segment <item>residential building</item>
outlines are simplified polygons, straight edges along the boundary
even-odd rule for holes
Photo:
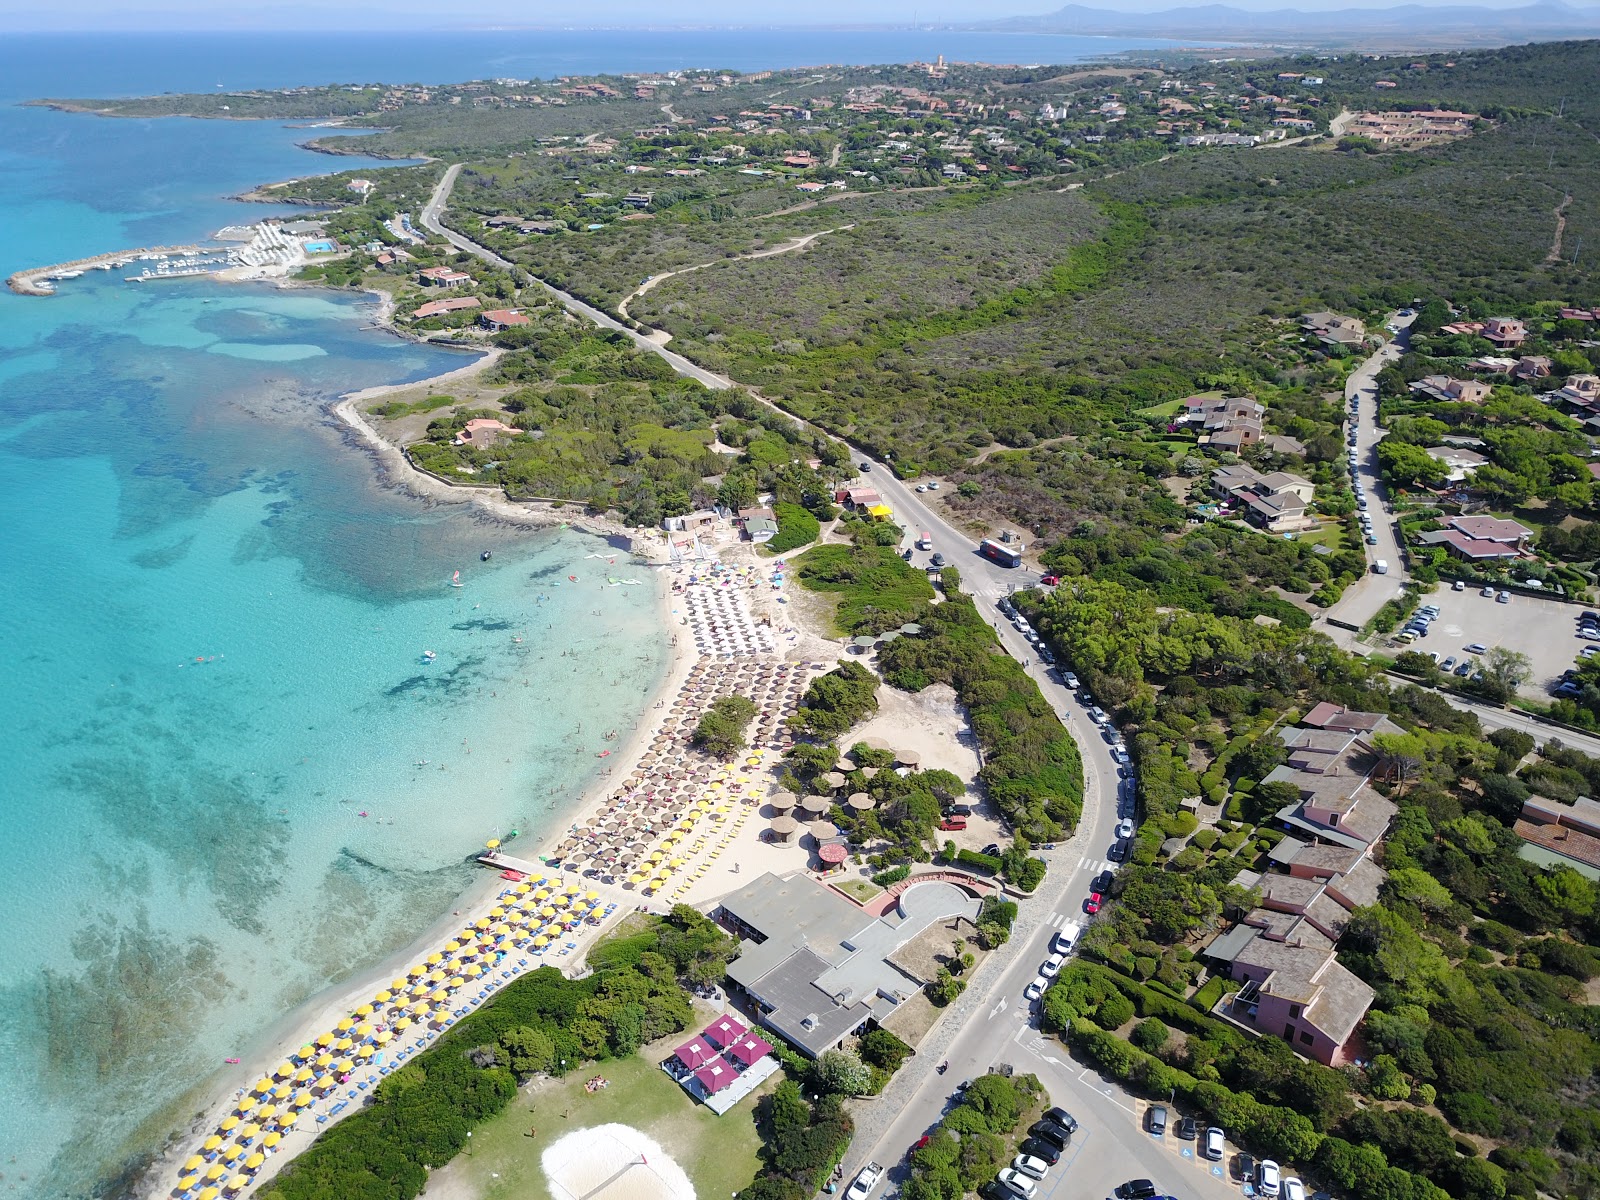
[[[1479,335],[1495,344],[1498,349],[1513,349],[1518,347],[1526,340],[1527,332],[1524,323],[1518,319],[1506,317],[1493,317],[1486,321]]]
[[[1443,402],[1481,403],[1489,399],[1492,392],[1492,385],[1482,381],[1470,380],[1458,380],[1446,375],[1432,375],[1408,384],[1410,390],[1425,397]]]
[[[432,286],[440,288],[456,288],[466,286],[474,282],[470,275],[445,266],[436,266],[422,269],[418,274],[418,281],[424,286]]]
[[[478,299],[470,297],[458,297],[422,304],[411,315],[416,319],[422,319],[480,307],[481,303]]]
[[[1356,318],[1330,312],[1305,313],[1300,319],[1301,326],[1325,345],[1332,347],[1359,348],[1365,343],[1366,335],[1363,322]]]
[[[1535,794],[1524,801],[1521,817],[1514,824],[1514,830],[1525,843],[1518,856],[1546,867],[1569,866],[1593,880],[1600,881],[1600,803],[1586,797],[1578,797],[1570,806]]]
[[[1308,512],[1315,486],[1303,477],[1286,472],[1260,473],[1245,464],[1217,468],[1212,475],[1212,490],[1217,495],[1242,504],[1245,519],[1271,532],[1290,532],[1311,527],[1314,523]]]
[[[1552,374],[1553,362],[1547,355],[1521,356],[1510,369],[1510,374],[1514,379],[1531,380],[1547,378]]]
[[[1382,837],[1397,808],[1392,802],[1366,785],[1381,759],[1372,739],[1378,733],[1401,733],[1401,728],[1380,714],[1357,712],[1321,703],[1308,713],[1299,727],[1283,730],[1280,735],[1288,751],[1287,762],[1271,771],[1262,782],[1289,783],[1300,793],[1300,799],[1279,810],[1277,817],[1287,825],[1320,841],[1364,852]]]
[[[512,327],[529,325],[532,321],[521,310],[507,309],[487,310],[478,317],[479,325],[494,332],[499,332]]]
[[[739,956],[727,966],[727,981],[749,999],[763,1024],[813,1059],[870,1024],[886,1022],[925,982],[902,963],[900,951],[916,939],[934,938],[947,951],[952,919],[975,921],[980,901],[954,882],[943,879],[912,883],[876,915],[801,872],[784,878],[768,873],[722,899],[711,916],[741,939]]]
[[[1544,395],[1545,400],[1586,416],[1592,415],[1600,406],[1600,376],[1584,373],[1570,375],[1562,387]]]
[[[1444,545],[1456,557],[1473,562],[1511,559],[1532,556],[1527,541],[1534,532],[1514,521],[1486,516],[1457,516],[1450,518],[1445,529],[1421,533],[1416,540],[1425,545]]]
[[[469,421],[453,440],[454,444],[484,448],[494,445],[501,437],[514,437],[523,432],[497,419],[489,418],[475,418]]]
[[[1443,445],[1427,448],[1428,455],[1448,468],[1448,481],[1454,483],[1465,482],[1478,468],[1487,464],[1489,460],[1483,455],[1472,450],[1454,446]]]
[[[742,522],[745,535],[753,544],[763,544],[770,541],[778,533],[779,527],[777,522],[772,516],[753,516]]]

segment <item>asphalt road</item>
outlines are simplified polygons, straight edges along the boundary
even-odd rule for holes
[[[1375,376],[1404,352],[1412,317],[1400,318],[1391,313],[1389,321],[1401,327],[1394,339],[1378,350],[1348,376],[1345,389],[1346,401],[1358,400],[1357,438],[1358,478],[1367,495],[1377,546],[1364,546],[1369,569],[1364,577],[1350,585],[1329,615],[1361,627],[1389,600],[1399,596],[1405,579],[1396,522],[1382,487],[1376,449],[1385,432],[1377,425],[1378,398]],[[1386,575],[1372,573],[1370,565],[1381,559],[1390,565]]]

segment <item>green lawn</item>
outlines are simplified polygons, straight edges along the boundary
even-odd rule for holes
[[[628,1124],[648,1134],[684,1168],[701,1200],[720,1200],[751,1184],[759,1167],[754,1110],[757,1097],[775,1086],[781,1074],[768,1081],[758,1092],[721,1118],[694,1101],[655,1065],[692,1032],[646,1048],[634,1057],[574,1071],[563,1080],[545,1080],[523,1091],[504,1114],[476,1130],[467,1150],[445,1169],[453,1176],[445,1194],[487,1200],[549,1200],[550,1194],[538,1162],[546,1147],[571,1131],[611,1123]],[[583,1082],[599,1073],[611,1084],[593,1095],[585,1091]]]
[[[835,886],[858,901],[865,902],[880,893],[883,889],[864,879],[848,879],[836,882]]]

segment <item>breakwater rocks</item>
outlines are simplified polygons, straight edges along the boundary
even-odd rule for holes
[[[117,264],[125,265],[148,256],[184,255],[198,253],[202,248],[197,245],[146,247],[103,254],[62,263],[22,270],[11,275],[6,281],[9,289],[16,294],[44,297],[55,294],[51,277],[92,269],[108,269]]]

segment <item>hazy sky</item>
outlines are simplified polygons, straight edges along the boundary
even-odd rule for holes
[[[404,19],[410,27],[425,29],[487,27],[495,24],[656,26],[695,23],[762,25],[864,24],[979,20],[1056,11],[1068,0],[807,0],[804,4],[763,2],[759,0],[479,0],[463,5],[440,4],[438,0],[340,0],[338,28],[353,29],[368,15]],[[0,0],[0,28],[61,30],[327,28],[330,6],[303,0],[78,0],[53,6],[32,0]],[[1394,0],[1220,0],[1234,7],[1256,10],[1292,8],[1308,10],[1393,7]],[[1150,11],[1210,2],[1215,0],[1078,0],[1087,6],[1125,11]],[[1481,0],[1405,0],[1409,3],[1477,3]],[[1530,0],[1509,0],[1512,8]]]

